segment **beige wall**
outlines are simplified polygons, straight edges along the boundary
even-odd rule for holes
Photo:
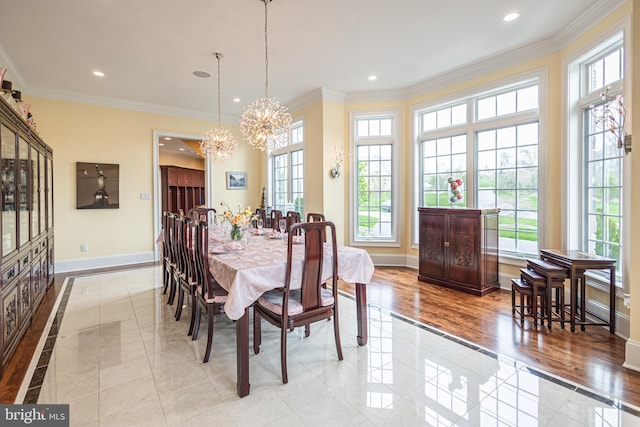
[[[131,254],[148,254],[154,250],[153,213],[153,200],[140,200],[140,192],[153,193],[153,130],[159,130],[169,133],[203,134],[212,126],[210,122],[39,98],[28,98],[31,108],[43,139],[54,150],[54,178],[55,256],[56,262],[116,256]],[[234,207],[238,203],[245,205],[259,203],[261,166],[258,157],[250,148],[242,147],[234,158],[226,163],[214,166],[215,200],[224,200]],[[75,162],[116,163],[120,165],[120,208],[113,210],[76,210],[75,205]],[[248,172],[248,190],[226,190],[224,173],[228,170]],[[88,244],[88,252],[80,252],[81,243]],[[239,133],[235,125],[232,132]]]

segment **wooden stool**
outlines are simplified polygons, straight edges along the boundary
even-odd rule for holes
[[[521,278],[534,288],[534,294],[541,292],[545,293],[547,297],[548,303],[545,311],[542,311],[542,323],[544,323],[545,316],[548,321],[548,328],[551,328],[551,321],[560,321],[562,329],[564,326],[565,321],[564,312],[564,280],[568,275],[568,270],[563,267],[553,264],[538,260],[528,260],[528,269],[521,269]],[[553,298],[553,293],[555,289],[555,304]]]
[[[528,307],[530,312],[531,308],[532,287],[526,283],[525,283],[519,278],[511,278],[512,286],[512,292],[511,296],[512,302],[512,316],[516,317],[515,316],[517,312],[520,316],[520,325],[523,325],[524,317],[526,314],[526,310]],[[519,295],[519,306],[516,302],[516,293],[520,294]]]

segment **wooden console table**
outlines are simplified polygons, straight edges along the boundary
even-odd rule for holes
[[[540,255],[541,259],[563,266],[569,269],[570,275],[570,311],[571,331],[574,332],[576,325],[580,325],[582,331],[584,331],[586,325],[591,325],[608,326],[611,334],[615,333],[615,265],[616,261],[613,259],[574,250],[540,249]],[[601,322],[586,321],[586,286],[584,273],[587,269],[610,270],[609,293],[610,297],[609,306],[609,320],[608,322],[592,313],[588,313]],[[578,305],[578,294],[579,296],[579,308]]]

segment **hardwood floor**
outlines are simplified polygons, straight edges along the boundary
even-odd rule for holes
[[[588,327],[585,332],[570,333],[568,327],[563,330],[555,322],[552,329],[542,328],[534,329],[530,321],[526,320],[522,328],[512,317],[510,292],[502,291],[478,297],[418,281],[416,269],[403,268],[377,267],[372,283],[367,287],[367,298],[369,303],[440,329],[494,351],[519,360],[531,366],[607,395],[640,407],[640,373],[623,368],[625,340],[599,327]],[[33,319],[33,323],[11,359],[0,382],[0,403],[13,403],[51,309],[60,291],[65,276],[56,275],[55,284],[48,292]],[[341,289],[350,293],[355,293],[353,285],[341,283]]]
[[[367,286],[367,299],[369,303],[416,320],[467,340],[498,353],[520,360],[531,367],[540,369],[614,398],[620,399],[636,406],[640,406],[640,373],[622,367],[625,355],[625,340],[600,327],[587,327],[585,331],[570,332],[568,325],[561,329],[559,323],[554,323],[552,329],[538,326],[536,330],[527,318],[522,326],[511,316],[511,291],[500,291],[479,297],[423,282],[417,280],[417,270],[407,268],[377,267],[372,283]],[[355,292],[353,285],[341,283],[341,288],[350,293]]]

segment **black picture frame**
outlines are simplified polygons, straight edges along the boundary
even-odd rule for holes
[[[119,209],[119,164],[94,163],[84,162],[76,162],[76,182],[77,188],[76,209]]]

